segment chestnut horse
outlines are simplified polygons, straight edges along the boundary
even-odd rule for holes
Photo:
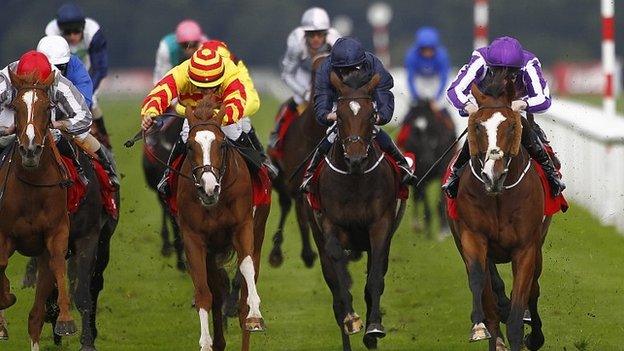
[[[472,327],[470,341],[489,339],[489,350],[507,350],[498,327],[501,320],[507,324],[507,335],[512,351],[520,350],[525,345],[531,350],[538,350],[544,342],[537,306],[539,291],[538,279],[541,273],[542,261],[542,245],[551,219],[543,215],[544,195],[539,177],[526,150],[521,146],[522,122],[520,114],[511,109],[511,102],[514,98],[513,82],[497,79],[482,93],[476,85],[472,85],[472,94],[476,99],[480,110],[469,117],[468,136],[471,158],[469,165],[461,176],[457,201],[458,220],[449,220],[456,244],[466,265],[470,290],[473,294]],[[511,262],[513,273],[513,292],[510,306],[495,264]],[[523,318],[527,306],[531,315],[531,333],[523,340],[524,329]]]
[[[252,185],[251,176],[244,159],[226,138],[220,128],[224,110],[213,116],[213,111],[220,106],[207,95],[195,109],[186,109],[190,128],[187,144],[189,151],[180,171],[177,199],[179,206],[178,221],[181,231],[190,274],[195,288],[195,306],[199,314],[201,329],[200,346],[202,351],[225,349],[222,308],[225,297],[227,280],[221,267],[230,255],[233,248],[237,256],[239,269],[244,279],[239,304],[239,319],[243,332],[242,350],[249,350],[249,332],[264,331],[264,323],[260,310],[260,300],[256,287],[265,226],[269,211],[269,205],[256,207],[252,204]],[[214,345],[209,330],[208,313],[212,310]]]
[[[61,186],[66,180],[55,155],[57,151],[49,130],[52,106],[46,91],[54,81],[54,74],[43,83],[32,77],[18,77],[9,69],[10,80],[17,91],[12,103],[15,113],[16,141],[6,161],[0,170],[0,181],[2,187],[0,191],[0,229],[0,309],[5,309],[16,303],[16,298],[10,291],[10,283],[5,273],[9,258],[15,251],[30,257],[38,256],[38,276],[34,303],[29,316],[28,330],[31,341],[31,350],[39,350],[40,336],[44,321],[46,299],[56,286],[58,290],[57,304],[60,310],[53,332],[58,335],[70,335],[76,333],[76,325],[70,314],[70,301],[67,281],[65,257],[68,249],[69,227],[69,218],[67,210],[67,190]]]
[[[380,299],[384,289],[384,277],[387,271],[390,245],[393,234],[404,212],[405,201],[397,199],[399,182],[393,168],[382,153],[373,144],[375,113],[372,96],[373,91],[380,79],[378,74],[368,81],[361,74],[345,84],[332,71],[331,82],[339,93],[337,105],[338,135],[326,160],[328,164],[320,171],[318,182],[310,191],[318,193],[321,209],[314,212],[318,227],[313,227],[314,238],[318,249],[324,277],[332,293],[334,314],[342,335],[343,351],[351,350],[349,336],[362,330],[362,322],[352,305],[352,297],[349,290],[350,280],[347,264],[348,258],[345,250],[368,253],[365,299],[367,307],[364,343],[367,348],[377,348],[377,339],[385,336],[380,309]]]
[[[282,141],[283,155],[281,159],[272,158],[273,163],[279,168],[279,173],[272,183],[274,190],[279,194],[280,216],[277,232],[273,235],[273,247],[269,256],[269,261],[272,266],[277,267],[283,263],[282,243],[284,239],[283,230],[287,216],[294,200],[297,220],[301,237],[302,245],[301,257],[306,267],[313,267],[317,255],[312,249],[310,239],[310,228],[311,214],[304,196],[299,190],[303,177],[304,172],[301,168],[298,173],[293,175],[307,156],[311,154],[316,146],[325,135],[325,128],[318,123],[314,115],[314,102],[313,95],[305,110],[292,123]],[[314,83],[317,69],[325,61],[326,55],[314,59],[311,77],[311,91],[314,92]],[[271,148],[267,154],[272,155]]]

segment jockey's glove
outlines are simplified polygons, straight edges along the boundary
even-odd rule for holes
[[[67,132],[69,125],[70,127],[70,122],[67,120],[53,120],[52,123],[53,128],[58,129],[62,131]]]
[[[465,111],[470,115],[471,115],[478,111],[478,107],[473,104],[470,102],[468,102],[464,108]]]
[[[337,120],[337,116],[336,112],[331,112],[327,114],[326,119],[326,120],[331,121],[332,121],[332,122]]]
[[[514,100],[513,102],[512,100],[511,106],[512,110],[518,112],[526,109],[528,105],[526,101],[522,100]]]
[[[148,112],[142,117],[141,126],[142,129],[145,130],[149,129],[154,123],[154,121],[153,117],[157,116],[158,115],[154,112]]]

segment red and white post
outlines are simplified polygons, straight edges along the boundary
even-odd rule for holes
[[[614,40],[615,36],[614,9],[614,0],[601,0],[602,30],[602,64],[605,81],[603,99],[603,107],[605,115],[614,116],[616,113],[616,104],[614,94],[614,75],[616,67],[615,46]]]
[[[381,2],[377,2],[370,6],[367,12],[367,17],[369,22],[373,28],[373,42],[376,55],[382,62],[385,66],[389,66],[390,64],[389,37],[388,26],[392,18],[392,9],[388,4]]]
[[[489,11],[489,7],[488,0],[474,0],[474,41],[473,43],[474,49],[480,48],[488,45],[488,33]]]

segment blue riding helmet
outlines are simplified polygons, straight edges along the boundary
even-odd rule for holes
[[[331,65],[335,68],[356,66],[366,62],[366,56],[365,51],[359,41],[350,37],[344,37],[337,40],[332,48],[330,56],[331,60]]]
[[[522,46],[518,40],[514,38],[505,36],[496,39],[486,48],[485,59],[489,66],[498,67],[505,67],[522,68],[524,65],[524,51]]]
[[[426,26],[428,27],[420,27],[415,34],[415,38],[416,46],[419,48],[429,47],[434,48],[440,46],[440,41],[439,34],[438,30],[433,27]]]
[[[56,18],[58,24],[75,23],[85,23],[85,17],[83,12],[81,8],[77,5],[73,3],[65,3],[58,9]]]

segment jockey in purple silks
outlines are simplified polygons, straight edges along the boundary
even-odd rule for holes
[[[519,41],[511,37],[501,37],[494,40],[489,46],[478,49],[473,52],[470,61],[460,69],[457,76],[450,86],[447,91],[447,98],[459,111],[461,116],[468,116],[478,110],[477,104],[470,92],[471,87],[474,82],[481,90],[485,89],[495,74],[506,74],[507,79],[512,80],[516,87],[516,100],[512,101],[511,108],[515,111],[524,111],[529,114],[543,113],[551,106],[551,98],[547,83],[543,76],[539,59],[532,53],[523,49]],[[523,115],[523,125],[522,144],[529,153],[531,157],[541,165],[551,186],[551,192],[554,197],[558,195],[566,188],[543,144],[547,140],[541,128],[535,122],[531,127]],[[470,157],[468,144],[466,141],[452,168],[451,174],[442,188],[450,198],[456,197],[459,184],[459,173]]]

